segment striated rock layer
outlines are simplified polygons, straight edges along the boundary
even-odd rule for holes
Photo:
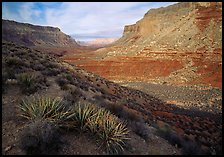
[[[53,27],[45,26],[34,25],[26,23],[20,23],[15,21],[5,20],[2,19],[2,40],[9,41],[26,46],[28,46],[48,53],[52,53],[61,56],[71,53],[77,53],[82,52],[91,51],[95,50],[95,48],[91,48],[84,46],[79,45],[73,38],[68,35],[65,34],[58,28]]]
[[[79,56],[68,56],[64,59],[74,62],[83,68],[92,72],[99,74],[104,77],[112,80],[121,81],[152,81],[160,83],[181,84],[203,84],[221,88],[222,84],[222,2],[182,2],[166,7],[149,10],[142,19],[136,22],[136,24],[125,26],[124,29],[123,36],[108,47],[99,49],[93,54],[89,55],[89,53]]]
[[[65,34],[58,28],[42,26],[33,25],[25,23],[21,23],[13,21],[6,20],[2,20],[2,39],[15,42],[15,43],[22,44],[28,46],[78,46],[78,45],[74,39],[73,39],[69,36]]]

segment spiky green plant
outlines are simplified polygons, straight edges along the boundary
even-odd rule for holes
[[[96,111],[98,112],[96,112],[89,118],[87,120],[88,129],[93,133],[94,133],[94,134],[98,132],[100,128],[99,124],[101,120],[105,113],[105,110],[101,108],[100,108]]]
[[[83,130],[86,129],[88,123],[87,123],[89,118],[90,119],[96,111],[95,112],[96,108],[93,105],[89,104],[81,104],[79,101],[75,106],[73,110],[74,114],[73,113],[73,118],[76,122],[77,126],[79,127],[81,131],[85,131]]]
[[[34,74],[30,73],[21,73],[17,75],[17,77],[19,84],[21,88],[24,93],[33,93],[37,90],[36,87],[36,78]]]
[[[96,111],[88,120],[87,125],[90,131],[98,136],[101,142],[101,146],[105,146],[106,149],[108,153],[114,154],[118,154],[121,151],[123,151],[123,146],[125,145],[125,141],[129,139],[127,136],[128,135],[128,131],[126,125],[127,124],[122,123],[116,116],[112,114],[108,111],[102,108],[99,108],[95,106],[95,108],[98,108],[94,111]]]
[[[61,103],[61,99],[55,98],[45,97],[35,96],[31,96],[33,97],[28,97],[22,100],[22,101],[19,106],[22,112],[21,116],[29,120],[40,119],[47,119],[50,121],[59,123],[68,119],[71,112],[65,110],[63,104]]]
[[[29,86],[32,84],[35,77],[36,76],[30,73],[22,73],[18,75],[19,80],[23,83],[28,85]]]
[[[101,120],[99,124],[100,126],[98,133],[99,138],[102,140],[102,145],[106,146],[107,153],[108,152],[113,154],[117,154],[124,149],[123,146],[125,145],[125,141],[130,138],[127,137],[128,133],[128,131],[126,125],[127,124],[122,123],[117,117],[113,115],[109,112],[105,112],[104,116]]]

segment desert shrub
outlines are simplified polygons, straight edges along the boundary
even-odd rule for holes
[[[6,67],[6,72],[9,79],[15,79],[16,77],[16,73],[14,69],[15,68]]]
[[[100,108],[92,104],[80,104],[80,102],[76,104],[72,110],[73,114],[69,115],[69,120],[73,120],[76,122],[74,123],[81,131],[88,130],[89,130],[98,137],[100,142],[101,142],[101,146],[99,147],[105,147],[106,151],[109,153],[113,154],[118,153],[123,150],[123,146],[128,138],[127,135],[128,135],[128,131],[126,126],[127,125],[122,122],[114,115],[112,114],[108,111],[102,108]]]
[[[161,126],[156,126],[157,129],[157,133],[162,137],[166,139],[167,138],[170,136],[171,132],[172,131],[170,126],[167,124],[165,124]]]
[[[44,88],[50,86],[49,82],[47,80],[46,76],[44,76],[41,74],[37,74],[36,77],[36,79],[38,83],[38,88]]]
[[[116,104],[111,104],[106,107],[111,111],[111,112],[115,114],[119,117],[123,117],[123,111],[124,113],[123,109],[123,105],[120,103],[114,103]]]
[[[40,155],[57,154],[55,153],[59,150],[62,143],[61,139],[60,138],[60,134],[58,133],[58,129],[56,125],[46,120],[35,120],[29,124],[27,128],[24,129],[20,138],[20,148],[25,151],[28,155]]]
[[[155,126],[157,127],[157,131],[158,135],[167,140],[173,145],[177,145],[178,147],[182,147],[183,141],[183,139],[175,132],[174,132],[168,124],[164,124],[166,125],[160,126],[161,127]]]
[[[172,131],[168,134],[170,135],[165,138],[173,145],[178,145],[176,146],[181,147],[183,143],[183,139],[176,133],[173,131]]]
[[[31,94],[36,92],[37,90],[37,83],[36,76],[34,74],[30,73],[21,73],[17,75],[17,77],[20,87],[21,88],[23,93],[27,94]]]
[[[65,77],[71,84],[73,82],[73,78],[71,74],[67,74],[66,72]]]
[[[143,122],[137,121],[131,121],[133,122],[129,122],[130,127],[131,127],[134,132],[145,140],[147,141],[149,137],[149,130],[146,124],[142,121]]]
[[[46,119],[51,122],[54,122],[59,124],[65,120],[70,113],[69,112],[69,111],[64,110],[64,106],[61,99],[55,98],[45,97],[35,96],[31,96],[33,97],[28,97],[22,100],[19,106],[22,112],[21,116],[29,120],[42,119]]]
[[[60,70],[55,68],[51,68],[45,67],[45,70],[44,70],[40,72],[44,75],[51,76],[57,76],[60,72]]]
[[[124,108],[122,113],[122,117],[131,122],[134,121],[141,121],[141,117],[132,109]]]
[[[59,68],[58,64],[56,63],[49,62],[47,67],[52,68],[52,69]]]
[[[61,76],[57,78],[56,81],[61,88],[63,90],[69,89],[67,88],[66,87],[66,86],[69,82],[67,79],[62,76]]]
[[[46,68],[41,64],[33,64],[32,68],[35,70],[40,71],[44,70]]]
[[[198,145],[194,142],[189,140],[185,140],[183,143],[181,151],[183,155],[201,155],[202,152],[199,146],[200,145]]]
[[[67,92],[66,93],[63,98],[63,101],[66,107],[68,107],[68,108],[74,104],[76,104],[79,100],[82,95],[82,92],[77,88],[73,89],[71,89]]]
[[[21,59],[17,57],[10,57],[6,58],[6,64],[9,66],[20,66],[22,63]]]

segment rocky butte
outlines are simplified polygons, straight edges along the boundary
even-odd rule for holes
[[[113,81],[122,82],[134,82],[138,81],[153,82],[164,84],[187,85],[195,84],[202,85],[209,85],[221,88],[222,76],[222,6],[222,2],[182,2],[169,6],[150,10],[145,14],[143,18],[132,25],[125,26],[124,29],[123,36],[108,47],[99,49],[93,53],[88,53],[81,55],[73,55],[65,57],[65,60],[70,61],[87,70],[98,74]]]
[[[34,25],[27,23],[22,23],[14,21],[8,20],[3,20],[2,18],[2,39],[6,41],[11,41],[15,43],[34,48],[39,50],[43,50],[47,52],[57,54],[61,56],[68,53],[74,52],[74,50],[77,52],[84,52],[89,49],[84,46],[80,46],[72,37],[63,33],[60,29],[56,27],[44,26]]]

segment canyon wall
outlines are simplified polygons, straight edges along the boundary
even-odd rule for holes
[[[145,14],[143,18],[134,24],[125,26],[124,29],[123,36],[108,47],[99,49],[90,55],[88,53],[83,56],[74,56],[66,59],[89,71],[94,72],[104,77],[114,81],[151,81],[159,83],[182,84],[198,84],[209,85],[221,88],[222,84],[222,2],[182,2],[169,6],[156,9],[151,9]]]
[[[65,47],[69,46],[73,47],[77,47],[78,45],[74,39],[73,39],[69,36],[65,34],[58,28],[51,27],[47,26],[41,26],[33,25],[25,23],[21,23],[13,21],[5,20],[2,19],[2,38],[3,40],[12,41],[16,43],[25,45],[26,46],[36,46],[55,47],[53,46],[61,47]]]

